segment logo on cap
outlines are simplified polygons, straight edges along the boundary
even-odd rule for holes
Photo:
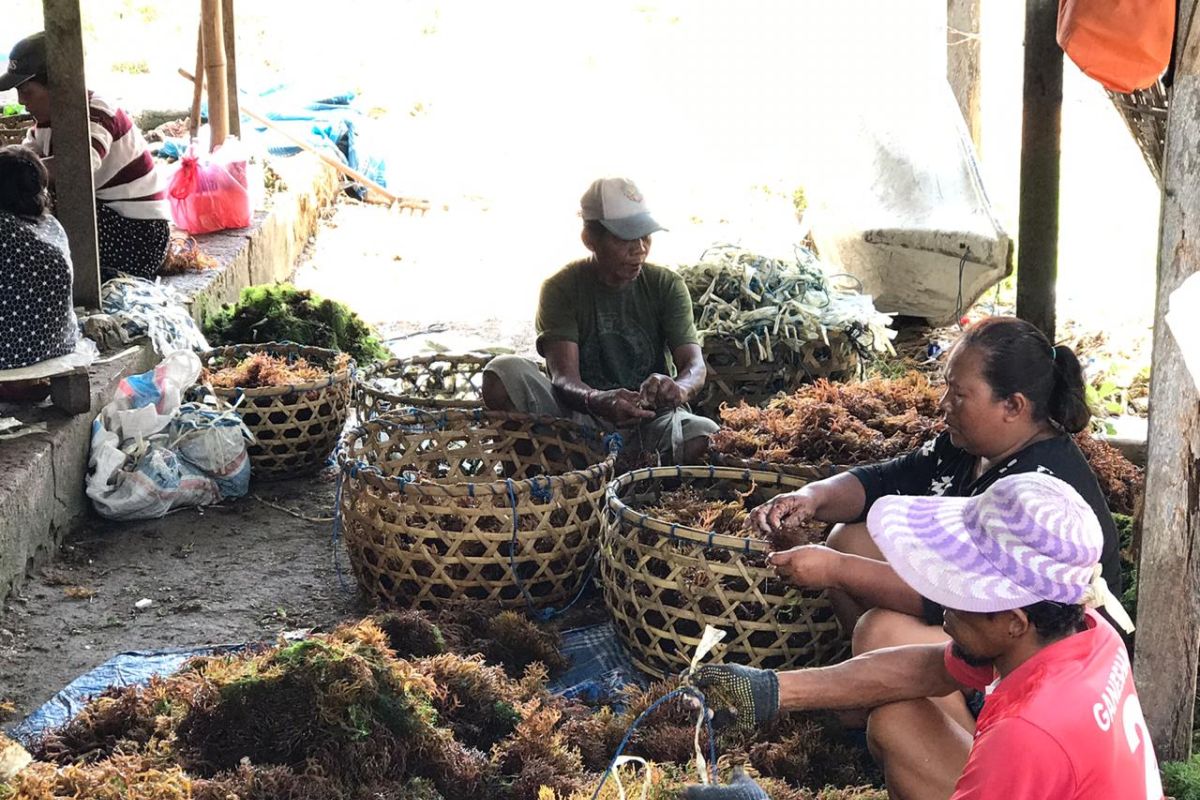
[[[8,71],[13,72],[19,72],[20,70],[19,64],[17,60],[10,60],[8,67]]]
[[[625,197],[631,201],[637,203],[643,202],[643,196],[638,190],[636,185],[631,182],[625,181],[622,186],[622,191]]]

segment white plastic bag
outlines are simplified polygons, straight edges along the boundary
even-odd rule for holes
[[[181,395],[197,380],[201,367],[199,359],[192,351],[177,351],[167,356],[154,370],[121,380],[115,397],[94,420],[86,492],[99,514],[109,519],[144,519],[161,517],[175,508],[213,504],[227,497],[243,496],[248,488],[250,468],[244,440],[248,434],[238,417],[231,413],[218,414],[191,403],[181,410]]]

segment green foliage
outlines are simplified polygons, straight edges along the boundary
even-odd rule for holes
[[[25,114],[26,110],[24,106],[18,103],[11,103],[7,104],[4,104],[0,116],[15,116]]]
[[[1165,762],[1161,765],[1161,769],[1165,793],[1176,800],[1200,800],[1200,753],[1185,762]]]
[[[205,323],[205,333],[213,345],[283,341],[348,352],[362,368],[375,361],[386,359],[389,354],[372,328],[343,303],[322,298],[307,290],[299,290],[291,284],[282,283],[247,287],[243,290],[237,305],[227,305]]]
[[[139,60],[135,61],[127,61],[117,62],[112,65],[112,70],[115,72],[130,74],[146,74],[150,72],[150,68],[148,64],[145,60]]]

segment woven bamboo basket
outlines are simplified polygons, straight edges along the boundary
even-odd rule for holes
[[[1161,182],[1164,155],[1168,105],[1168,95],[1165,85],[1160,80],[1148,88],[1127,94],[1108,92],[1110,98],[1137,142],[1146,162],[1156,181]]]
[[[754,345],[742,350],[735,338],[727,336],[710,336],[705,339],[703,351],[708,370],[706,385],[695,405],[698,412],[717,420],[721,403],[735,403],[742,399],[751,404],[757,404],[781,391],[791,391],[799,385],[821,378],[840,380],[852,376],[858,367],[858,356],[849,339],[844,334],[829,332],[829,345],[819,340],[808,342],[798,351],[782,346],[775,347],[770,359],[763,358]]]
[[[337,510],[353,570],[363,591],[380,604],[425,608],[445,607],[463,601],[491,601],[506,607],[529,606],[544,607],[571,599],[583,587],[598,538],[602,497],[612,473],[615,454],[607,452],[602,437],[567,420],[502,412],[449,410],[390,414],[366,422],[345,437],[338,454],[342,482]]]
[[[694,466],[645,468],[621,475],[610,484],[600,546],[600,570],[606,605],[636,666],[659,679],[686,669],[707,624],[727,632],[715,655],[718,660],[774,669],[815,666],[836,662],[848,653],[848,641],[824,593],[796,589],[778,578],[764,564],[769,545],[761,540],[725,535],[664,522],[638,509],[654,503],[663,491],[688,486],[719,497],[754,487],[754,501],[806,485],[805,479],[780,473]]]
[[[758,459],[740,458],[717,452],[709,452],[708,459],[714,465],[742,470],[773,472],[804,479],[807,483],[827,478],[845,471],[851,467],[826,463],[816,464],[781,463]]]
[[[434,354],[392,359],[363,373],[354,393],[354,402],[358,420],[362,422],[383,414],[409,409],[482,408],[482,379],[484,367],[494,356],[478,353]]]
[[[27,113],[13,116],[0,117],[0,146],[21,144],[24,140],[27,131],[33,124],[33,117]]]
[[[212,388],[213,393],[230,404],[235,404],[237,412],[254,436],[254,442],[248,448],[253,478],[267,480],[298,476],[320,469],[334,449],[348,417],[355,372],[354,362],[350,361],[327,378],[305,384],[244,389],[232,388]],[[266,343],[215,348],[202,356],[203,364],[210,369],[236,363],[257,351],[291,359],[302,357],[315,365],[331,366],[339,353],[332,350],[282,343]]]

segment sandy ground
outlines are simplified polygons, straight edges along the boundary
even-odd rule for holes
[[[0,701],[11,704],[6,713],[13,721],[26,716],[74,678],[123,651],[274,640],[283,632],[299,629],[326,630],[338,621],[363,611],[355,594],[341,587],[333,564],[329,522],[307,522],[248,496],[225,506],[177,512],[161,520],[126,523],[91,521],[67,540],[54,562],[38,572],[19,594],[7,600],[0,618]],[[333,505],[333,481],[317,478],[254,485],[250,493],[311,518],[329,517]],[[89,599],[72,599],[67,591],[94,591]],[[154,601],[148,609],[136,610],[135,604],[144,598]],[[342,567],[351,586],[354,581],[343,559]]]

